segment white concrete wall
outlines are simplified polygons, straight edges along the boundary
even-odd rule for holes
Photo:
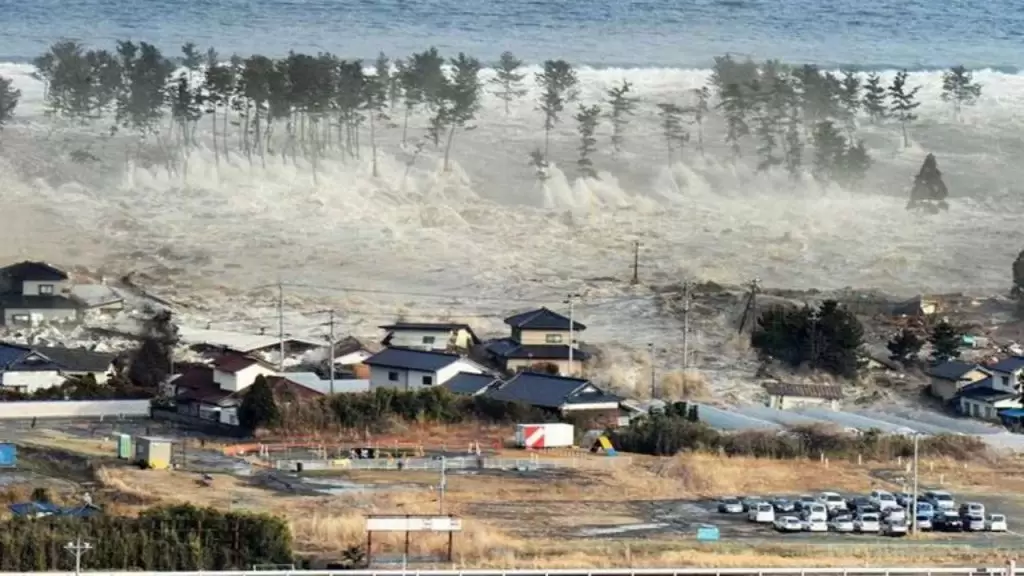
[[[1021,370],[1018,370],[1013,372],[1008,373],[993,371],[992,374],[992,389],[1013,393],[1017,393],[1017,384],[1019,381]]]
[[[56,371],[26,371],[24,372],[5,372],[0,375],[0,384],[5,388],[9,388],[16,389],[22,392],[31,394],[39,390],[61,385],[66,379]]]
[[[435,386],[445,383],[460,372],[479,374],[483,373],[482,369],[474,363],[461,359],[437,371],[434,384]]]
[[[26,401],[0,402],[0,420],[7,419],[54,418],[110,417],[124,416],[129,417],[142,417],[149,416],[150,400],[98,400],[96,401]]]
[[[409,381],[409,375],[407,370],[374,366],[370,366],[370,386],[371,390],[378,388],[393,388],[401,390],[405,390]],[[396,372],[398,376],[398,381],[391,381],[389,378],[389,372]]]
[[[34,296],[39,295],[43,296],[52,295],[62,295],[65,291],[70,289],[68,282],[44,281],[25,281],[22,285],[22,291],[23,295],[27,295]],[[53,286],[52,293],[46,294],[40,291],[40,287],[46,285]]]
[[[233,374],[228,373],[217,370],[214,371],[214,381],[222,390],[236,392],[244,389],[252,385],[258,376],[262,375],[267,376],[277,374],[274,370],[265,367],[258,364],[254,364]]]
[[[418,330],[409,330],[403,329],[391,331],[392,336],[388,346],[393,347],[402,347],[423,350],[442,351],[448,348],[449,344],[453,336],[451,332]],[[433,343],[425,343],[424,338],[434,338]]]
[[[778,409],[787,410],[802,407],[820,407],[838,411],[838,401],[828,399],[793,396],[783,396],[771,395],[769,406]]]

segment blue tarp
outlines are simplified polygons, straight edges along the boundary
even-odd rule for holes
[[[92,505],[84,505],[67,508],[62,508],[53,504],[37,502],[28,502],[24,503],[10,504],[9,508],[14,515],[24,517],[52,516],[90,517],[98,514],[102,511],[97,507]]]

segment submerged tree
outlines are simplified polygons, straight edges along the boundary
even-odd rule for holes
[[[907,365],[912,363],[917,360],[917,357],[925,343],[914,330],[903,328],[896,333],[887,343],[887,348],[889,352],[889,359]]]
[[[727,131],[726,136],[726,141],[729,145],[735,157],[741,156],[742,151],[740,143],[742,138],[748,135],[750,131],[746,119],[748,104],[746,97],[742,88],[736,84],[730,84],[724,88],[718,108],[722,110],[725,117]]]
[[[841,89],[839,97],[844,113],[844,120],[848,133],[851,138],[856,127],[856,120],[863,103],[861,92],[862,87],[860,78],[856,72],[851,70],[844,70],[841,82]]]
[[[921,104],[915,100],[920,87],[908,88],[906,84],[908,77],[907,70],[898,72],[888,90],[891,102],[890,111],[893,117],[900,121],[902,130],[904,146],[909,147],[909,138],[907,125],[918,118],[914,110]]]
[[[669,103],[660,103],[658,106],[662,130],[662,134],[666,144],[666,150],[670,169],[675,160],[675,151],[682,148],[689,138],[689,133],[683,128],[683,119],[684,109],[675,104]]]
[[[19,102],[21,95],[20,91],[12,86],[12,80],[4,77],[0,76],[0,133],[14,116],[14,112]]]
[[[973,74],[962,65],[958,65],[943,74],[942,93],[942,99],[953,104],[954,115],[958,120],[962,120],[961,113],[964,105],[973,105],[981,95],[982,88],[980,84],[974,81]]]
[[[587,106],[581,105],[575,117],[578,127],[580,137],[579,156],[577,163],[581,176],[588,178],[598,178],[593,166],[593,162],[590,157],[596,150],[596,143],[595,132],[600,119],[601,110],[598,105]]]
[[[817,180],[824,182],[837,180],[843,164],[843,156],[846,150],[846,140],[832,122],[827,120],[817,123],[814,127],[813,134],[814,156],[812,173]]]
[[[915,177],[907,209],[921,208],[934,213],[941,209],[948,209],[947,199],[948,195],[948,190],[942,178],[941,172],[937,167],[937,160],[933,154],[928,154],[925,159],[919,172]]]
[[[784,163],[787,171],[792,179],[797,180],[800,178],[802,171],[804,145],[801,136],[800,122],[795,109],[787,120],[785,137],[784,142]]]
[[[569,63],[563,60],[549,60],[544,62],[543,72],[536,75],[536,79],[542,90],[539,108],[544,113],[544,142],[543,157],[546,166],[549,161],[549,152],[550,132],[555,128],[566,105],[576,99],[576,94],[578,79],[575,71]]]
[[[247,430],[252,432],[262,427],[272,426],[280,421],[280,410],[274,397],[273,391],[266,377],[261,375],[257,377],[251,387],[246,391],[238,411],[239,423]]]
[[[624,134],[628,121],[628,117],[634,115],[637,102],[636,98],[629,95],[633,85],[624,79],[621,84],[606,91],[609,110],[608,114],[612,127],[611,143],[615,152],[620,152],[624,142]]]
[[[862,101],[863,108],[869,117],[872,123],[876,123],[886,118],[888,114],[888,109],[886,105],[886,89],[881,83],[881,78],[876,72],[870,72],[864,85],[864,93]]]
[[[931,356],[933,363],[938,364],[960,357],[960,348],[962,344],[963,336],[963,331],[958,327],[945,320],[943,320],[934,326],[929,336],[929,341],[932,347],[932,351]]]
[[[459,53],[458,57],[450,60],[451,77],[446,84],[445,95],[441,109],[438,114],[443,118],[443,122],[448,128],[448,134],[444,158],[444,171],[450,170],[450,153],[456,129],[465,129],[466,125],[475,118],[480,106],[480,95],[482,87],[479,78],[481,63],[475,58],[469,57],[463,53]]]
[[[386,113],[389,94],[389,88],[391,84],[390,61],[382,51],[376,60],[374,68],[376,74],[366,77],[364,85],[364,108],[369,119],[372,162],[372,176],[379,177],[378,156],[376,137],[377,121],[385,121],[390,120]]]
[[[709,103],[710,99],[710,89],[706,86],[692,90],[695,100],[693,105],[687,107],[683,111],[690,115],[692,123],[697,126],[697,147],[701,155],[704,156],[704,121],[707,117],[710,111]]]
[[[519,59],[510,51],[505,51],[501,55],[495,70],[495,77],[489,81],[499,88],[493,93],[504,102],[505,114],[508,115],[510,111],[510,104],[525,95],[527,90],[521,87],[526,74],[520,71],[523,65],[523,61]]]

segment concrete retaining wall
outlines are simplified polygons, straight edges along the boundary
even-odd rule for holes
[[[106,400],[84,401],[22,401],[0,402],[0,420],[6,420],[40,418],[89,418],[112,417],[148,417],[150,413],[150,399],[140,400]]]

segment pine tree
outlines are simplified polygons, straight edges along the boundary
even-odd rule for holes
[[[814,126],[813,134],[814,156],[812,173],[816,179],[822,182],[834,181],[839,173],[846,147],[846,140],[835,127],[832,121],[825,120],[818,123]]]
[[[803,153],[804,146],[801,137],[800,123],[798,113],[794,108],[786,122],[785,147],[784,163],[791,178],[795,180],[799,179],[802,171]]]
[[[581,105],[575,119],[577,120],[580,137],[579,156],[577,163],[581,176],[588,178],[597,178],[590,155],[596,151],[596,142],[595,133],[600,117],[601,111],[598,105],[587,106]]]
[[[372,162],[372,177],[379,177],[377,142],[376,144],[376,128],[378,120],[386,122],[389,118],[385,111],[388,99],[388,91],[391,84],[390,61],[382,51],[378,56],[374,66],[374,75],[366,77],[364,85],[363,105],[369,119]]]
[[[839,176],[842,183],[847,186],[855,185],[861,183],[864,179],[872,163],[870,156],[863,141],[859,140],[856,144],[848,145],[842,154],[840,162],[840,171]]]
[[[929,341],[932,346],[932,352],[931,357],[934,364],[939,364],[960,357],[960,347],[962,343],[963,332],[957,327],[945,320],[943,320],[934,326],[929,337]]]
[[[575,71],[569,63],[563,60],[549,60],[544,62],[543,72],[536,74],[536,80],[542,90],[539,108],[544,114],[544,139],[543,158],[546,167],[550,158],[549,153],[550,133],[558,123],[566,104],[575,101],[577,94],[578,77]]]
[[[905,365],[910,364],[917,360],[917,356],[925,343],[913,330],[903,328],[894,335],[887,343],[887,348],[889,351],[889,358],[894,361],[899,362]]]
[[[862,105],[861,84],[860,78],[856,72],[851,70],[844,70],[841,82],[841,90],[839,96],[842,106],[844,122],[851,138],[856,127],[856,120]]]
[[[1011,268],[1012,274],[1012,284],[1011,295],[1020,301],[1024,299],[1024,251],[1021,251],[1013,263]]]
[[[623,80],[621,84],[610,89],[606,93],[608,98],[607,102],[609,108],[608,117],[611,121],[612,129],[611,143],[615,152],[620,152],[624,142],[624,133],[629,120],[627,116],[632,116],[635,112],[637,99],[629,95],[633,84]]]
[[[254,383],[246,392],[238,411],[239,422],[246,430],[254,431],[259,428],[276,424],[280,419],[280,412],[272,390],[265,376],[257,376]]]
[[[748,103],[743,91],[739,84],[730,84],[723,90],[718,108],[722,110],[725,117],[727,130],[726,135],[726,141],[730,146],[734,156],[738,157],[742,154],[741,139],[750,133],[746,118]]]
[[[754,119],[754,133],[758,140],[757,152],[760,158],[757,168],[758,171],[765,171],[783,162],[776,155],[776,151],[779,147],[778,136],[780,125],[780,119],[778,115],[779,103],[775,100],[780,97],[774,93],[773,84],[767,86],[755,81],[750,87],[751,96],[757,99],[753,107]]]
[[[0,132],[2,132],[6,124],[8,124],[13,117],[21,96],[20,90],[14,88],[10,79],[0,76]]]
[[[520,71],[523,65],[522,60],[516,58],[512,52],[506,50],[501,55],[495,70],[495,77],[489,81],[499,87],[494,94],[504,102],[505,114],[508,115],[510,111],[510,103],[521,98],[528,91],[521,87],[526,74]]]
[[[972,72],[968,71],[964,66],[958,64],[943,74],[942,99],[953,104],[954,114],[958,120],[962,120],[961,112],[964,105],[973,105],[981,95],[982,88],[980,84],[974,81]]]
[[[704,136],[703,124],[710,111],[709,103],[710,99],[710,89],[706,86],[692,90],[695,98],[695,103],[683,110],[691,116],[693,124],[697,125],[697,146],[701,155],[704,156]]]
[[[916,86],[909,90],[906,84],[908,77],[907,70],[898,72],[888,90],[891,102],[890,111],[894,118],[900,121],[903,135],[904,146],[909,147],[909,138],[907,125],[917,119],[917,115],[913,111],[921,104],[915,100],[920,87]]]
[[[880,76],[874,72],[870,72],[864,85],[864,95],[862,100],[863,108],[873,123],[876,123],[888,117],[888,110],[886,106],[886,89],[882,86]]]
[[[456,129],[464,129],[468,123],[474,119],[480,107],[480,97],[482,86],[479,77],[481,66],[479,61],[460,52],[457,57],[450,60],[451,78],[447,83],[443,109],[439,114],[444,116],[444,124],[448,126],[448,137],[445,149],[444,166],[445,171],[450,170],[450,153]]]
[[[683,119],[684,109],[675,104],[669,103],[662,103],[658,105],[663,137],[665,141],[669,167],[671,167],[675,160],[675,150],[680,149],[689,139],[689,134],[683,129]]]

